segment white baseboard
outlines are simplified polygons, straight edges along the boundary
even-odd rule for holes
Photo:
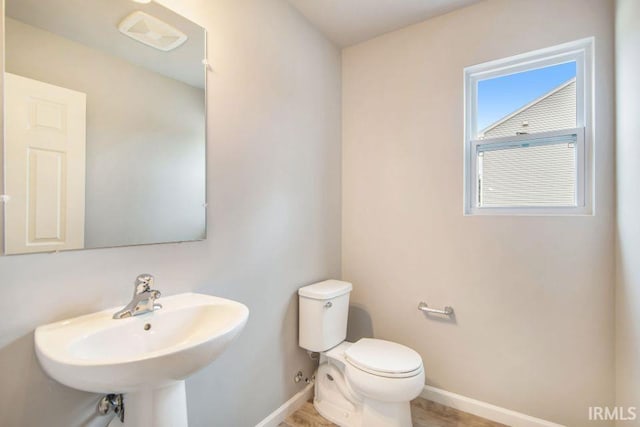
[[[514,411],[493,405],[463,396],[430,386],[425,386],[421,395],[422,398],[465,412],[496,422],[515,427],[564,427],[564,426]]]
[[[277,409],[255,426],[258,427],[276,427],[285,420],[288,416],[296,411],[307,401],[313,397],[313,384],[309,384]]]
[[[514,427],[566,427],[561,425],[477,400],[426,385],[420,396],[425,399],[499,423]],[[259,423],[255,427],[276,427],[305,403],[313,397],[313,384],[309,384]]]

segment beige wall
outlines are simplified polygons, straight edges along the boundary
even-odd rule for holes
[[[490,0],[380,37],[343,51],[343,278],[354,283],[353,303],[360,307],[353,312],[361,317],[370,316],[374,335],[411,346],[421,353],[430,385],[572,427],[587,425],[588,405],[612,405],[614,392],[613,96],[613,2],[601,0]],[[463,217],[463,67],[594,35],[596,45],[595,66],[595,216],[541,217],[525,216]],[[415,309],[422,299],[435,306],[452,305],[457,313],[453,322],[427,318]],[[365,325],[367,319],[351,319]]]
[[[640,194],[638,187],[640,180],[640,169],[637,164],[640,159],[640,146],[638,138],[640,131],[640,3],[636,0],[616,0],[616,68],[617,100],[617,273],[616,308],[617,317],[616,332],[616,367],[617,373],[616,404],[625,407],[633,406],[640,410],[640,227]],[[640,412],[636,421],[619,422],[620,426],[640,426]]]
[[[130,297],[132,281],[139,272],[155,273],[157,286],[166,296],[191,290],[234,299],[244,303],[252,310],[246,330],[213,365],[186,381],[190,427],[228,426],[251,427],[302,388],[291,380],[299,368],[309,375],[312,364],[305,352],[297,347],[297,300],[295,295],[297,287],[340,274],[340,53],[283,0],[173,0],[176,9],[206,27],[209,32],[209,58],[216,71],[209,74],[208,149],[208,239],[203,242],[0,258],[0,427],[38,427],[101,426],[104,421],[93,418],[98,396],[68,389],[47,378],[40,369],[33,353],[33,329],[40,324],[126,303]]]

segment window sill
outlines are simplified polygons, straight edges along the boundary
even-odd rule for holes
[[[490,208],[477,208],[465,209],[463,213],[464,217],[479,216],[593,216],[595,215],[592,209],[585,207],[525,207],[517,208],[511,207],[499,208],[494,207]]]

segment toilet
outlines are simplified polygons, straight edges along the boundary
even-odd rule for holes
[[[323,417],[342,427],[412,427],[410,401],[418,396],[423,391],[425,376],[420,354],[405,346],[385,340],[364,338],[352,343],[345,341],[346,337],[349,302],[352,284],[344,281],[329,280],[299,288],[299,345],[308,351],[320,353],[318,370],[316,376],[314,406]]]

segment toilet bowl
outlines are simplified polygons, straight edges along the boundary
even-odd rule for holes
[[[300,346],[312,352],[320,352],[320,364],[316,376],[314,406],[321,415],[330,421],[343,427],[411,427],[410,401],[418,396],[423,389],[425,376],[422,361],[418,353],[408,347],[388,341],[368,338],[364,338],[354,343],[345,341],[349,297],[352,287],[351,283],[329,280],[299,289]]]

